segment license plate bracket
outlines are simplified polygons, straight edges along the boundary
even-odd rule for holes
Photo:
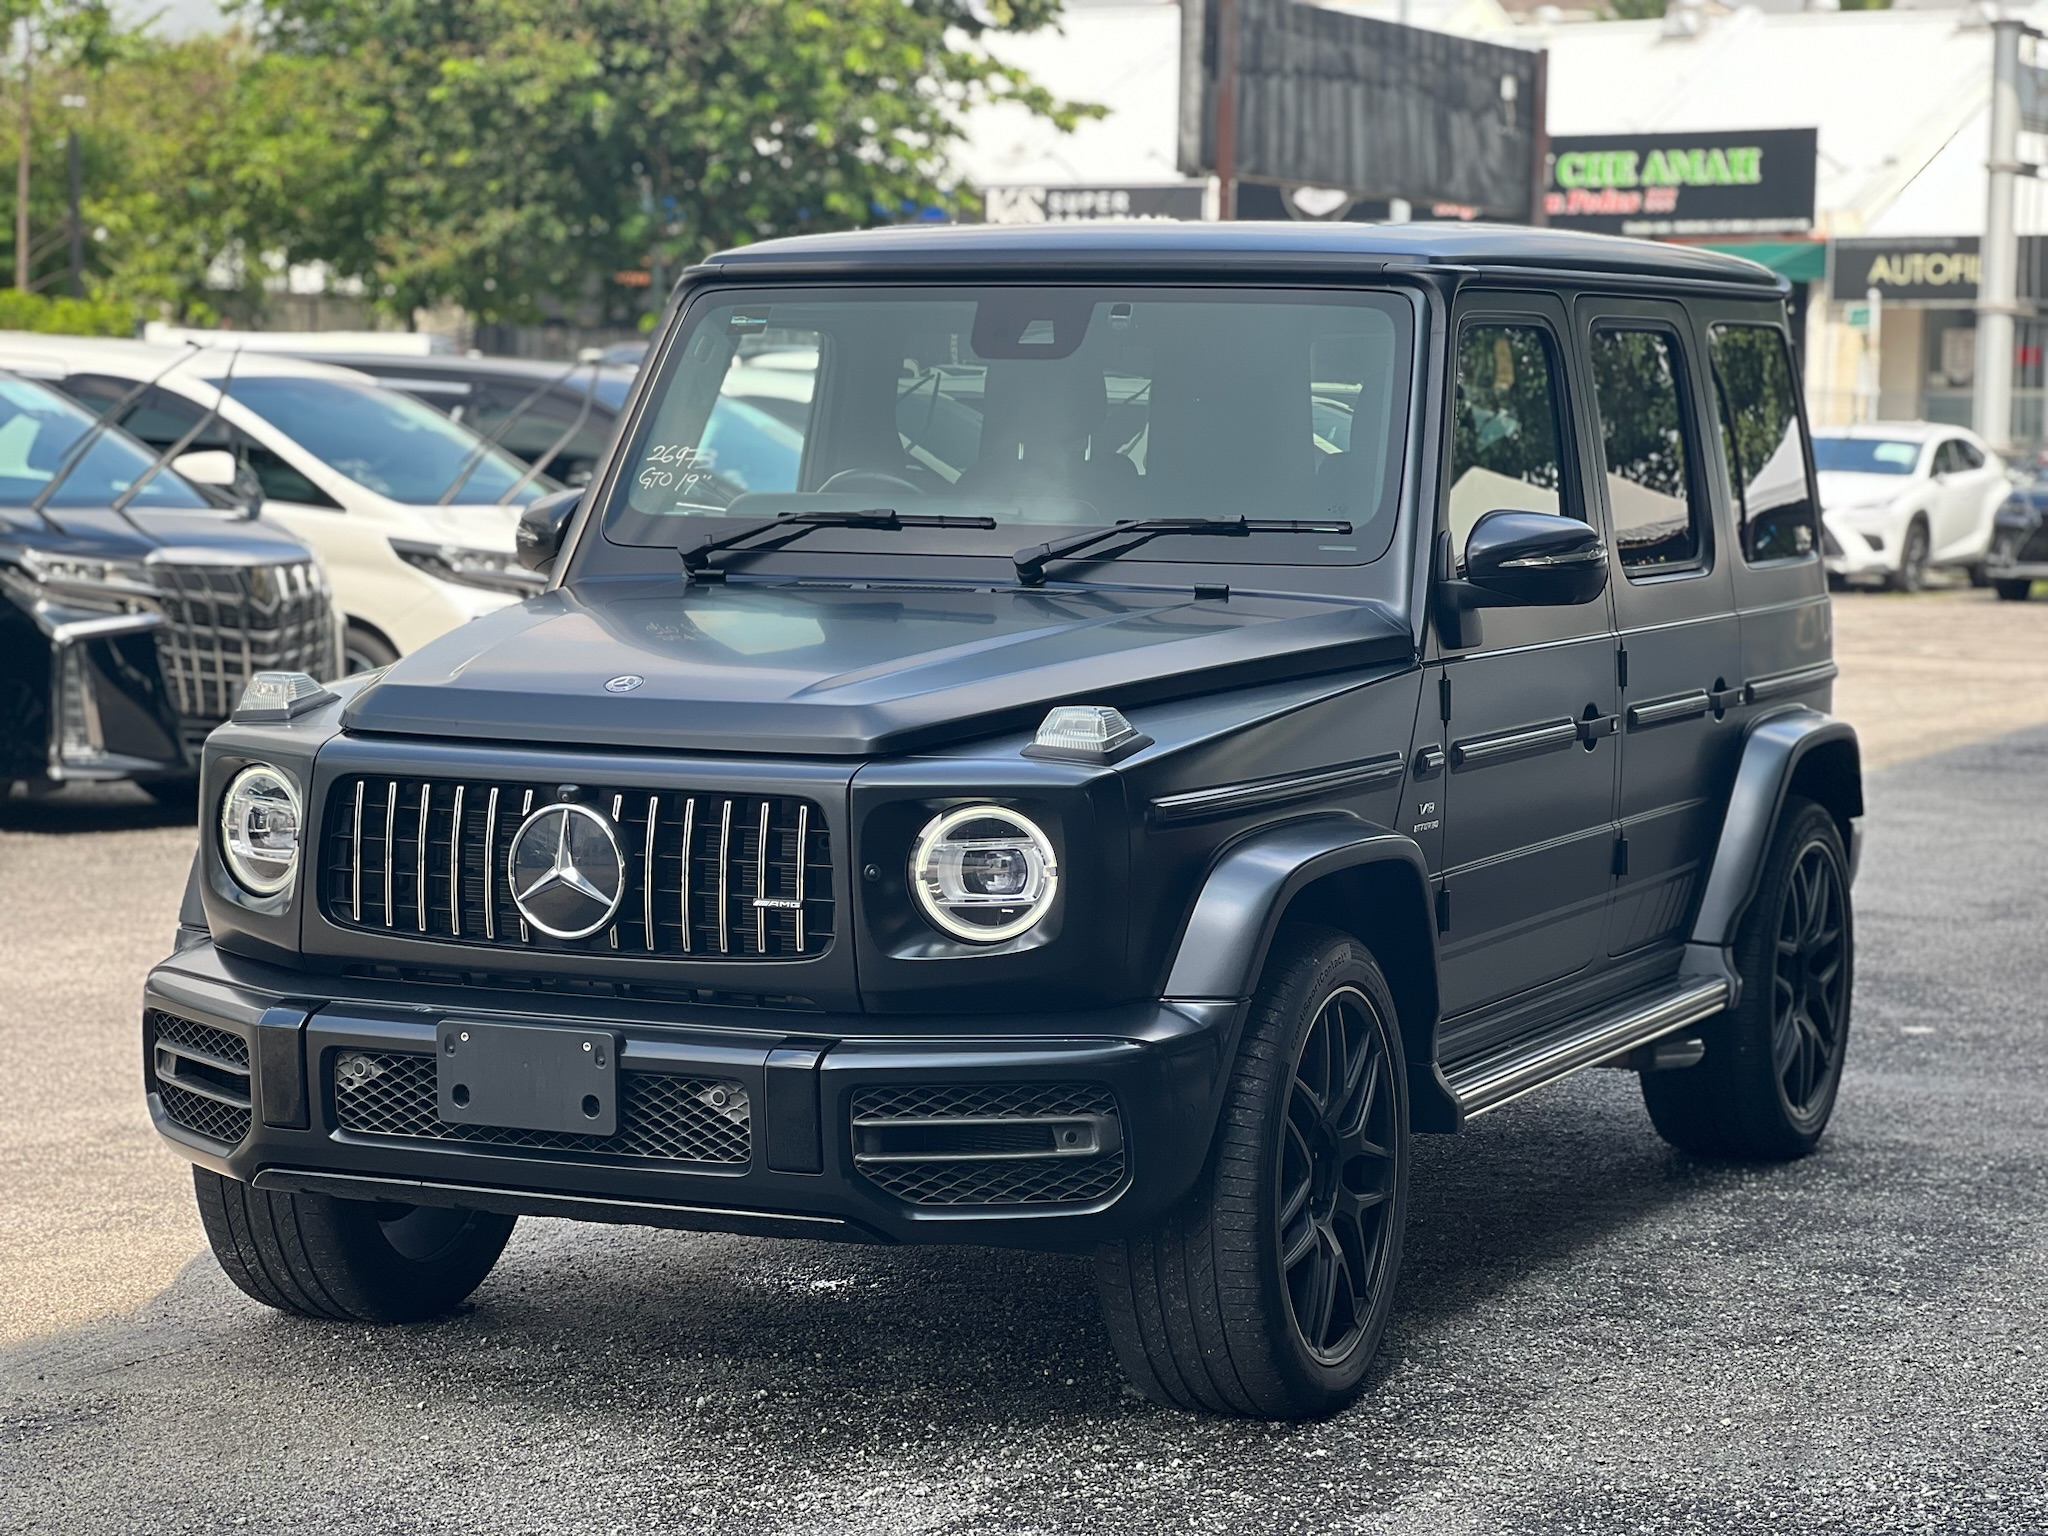
[[[438,1030],[437,1077],[438,1117],[447,1123],[608,1137],[618,1132],[617,1039],[610,1031],[447,1020]]]

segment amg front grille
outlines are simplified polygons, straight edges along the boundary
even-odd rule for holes
[[[619,1130],[608,1137],[449,1123],[437,1119],[437,1070],[434,1056],[416,1053],[344,1051],[334,1059],[333,1098],[337,1126],[357,1135],[464,1142],[542,1151],[577,1153],[605,1158],[652,1159],[693,1164],[746,1165],[751,1155],[750,1095],[737,1081],[644,1073],[620,1075]]]
[[[870,1183],[909,1203],[924,1206],[1003,1206],[1089,1203],[1109,1195],[1124,1182],[1125,1160],[1116,1100],[1107,1088],[1089,1084],[964,1085],[919,1084],[860,1089],[853,1096],[851,1128],[855,1166]]]
[[[151,1068],[166,1117],[181,1128],[212,1141],[233,1147],[249,1133],[252,1115],[249,1047],[242,1036],[158,1010],[146,1014]]]
[[[611,920],[583,937],[555,938],[524,919],[512,889],[512,843],[529,816],[557,800],[558,786],[533,783],[349,776],[334,785],[326,809],[321,892],[327,917],[342,927],[489,947],[606,955],[735,961],[786,960],[821,955],[833,937],[832,863],[827,829],[819,807],[796,797],[703,794],[610,786],[580,786],[575,802],[599,815],[616,845],[623,879]]]
[[[212,724],[227,719],[252,674],[265,670],[301,671],[323,680],[337,676],[336,635],[326,581],[317,564],[310,561],[261,565],[152,563],[150,567],[166,622],[157,631],[159,666],[179,716]]]

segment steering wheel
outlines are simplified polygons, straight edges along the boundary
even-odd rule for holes
[[[926,494],[923,488],[905,477],[883,471],[864,468],[853,468],[836,472],[818,486],[819,493],[878,491],[904,491],[920,496]]]

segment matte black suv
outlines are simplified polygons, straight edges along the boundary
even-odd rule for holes
[[[216,1256],[250,1295],[300,1314],[388,1323],[446,1310],[482,1281],[520,1213],[794,1236],[1093,1250],[1110,1333],[1126,1371],[1161,1402],[1280,1417],[1327,1411],[1354,1394],[1387,1319],[1400,1257],[1411,1145],[1585,1066],[1637,1068],[1655,1128],[1696,1154],[1778,1160],[1810,1151],[1832,1112],[1848,1037],[1859,760],[1853,731],[1830,716],[1830,617],[1782,282],[1754,265],[1695,251],[1522,229],[1232,226],[910,230],[765,242],[688,273],[593,485],[533,504],[521,537],[550,589],[333,692],[279,677],[207,746],[204,832],[175,954],[148,981],[144,1060],[156,1124],[190,1161]],[[801,357],[816,372],[792,458],[724,450],[726,393],[741,354]]]

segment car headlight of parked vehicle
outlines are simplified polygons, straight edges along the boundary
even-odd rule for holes
[[[547,577],[519,566],[515,553],[391,538],[389,542],[394,552],[406,563],[440,580],[460,585],[524,596],[541,591]]]
[[[1056,897],[1059,877],[1052,843],[1036,824],[1017,812],[995,805],[971,805],[950,810],[932,819],[921,832],[912,851],[910,884],[926,916],[943,932],[970,942],[997,943],[1026,933],[1047,915]]]
[[[57,555],[34,549],[20,549],[11,554],[9,562],[18,572],[50,595],[74,602],[83,600],[90,605],[130,606],[133,599],[154,599],[158,591],[149,568],[140,561],[114,560]]]
[[[264,763],[243,768],[231,781],[222,802],[220,820],[222,857],[235,881],[252,895],[269,896],[284,891],[296,875],[303,821],[302,804],[297,787],[286,773]]]

